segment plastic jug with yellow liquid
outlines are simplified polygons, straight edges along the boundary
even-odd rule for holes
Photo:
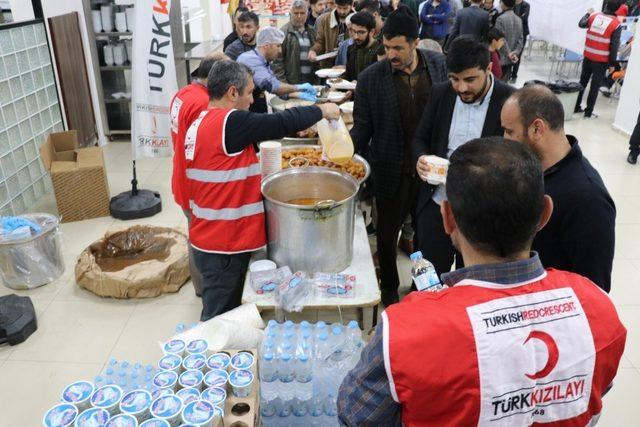
[[[339,164],[347,163],[354,156],[354,146],[348,130],[342,118],[329,121],[325,119],[321,120],[317,125],[318,133],[321,144],[323,148],[323,155],[332,162]]]

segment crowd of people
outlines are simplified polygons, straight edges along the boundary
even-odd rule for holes
[[[565,134],[563,103],[545,86],[529,85],[517,90],[508,83],[516,78],[528,31],[529,4],[522,0],[501,0],[499,13],[491,1],[393,0],[384,4],[376,0],[317,0],[313,3],[293,1],[289,21],[282,29],[260,27],[256,13],[239,8],[234,16],[234,30],[225,41],[224,53],[208,55],[194,72],[192,83],[178,92],[170,105],[175,152],[173,191],[189,222],[190,258],[196,291],[203,299],[202,321],[239,306],[251,253],[266,246],[265,219],[256,144],[307,129],[320,120],[340,118],[339,107],[327,102],[268,114],[265,93],[316,102],[315,69],[343,66],[347,80],[355,81],[352,139],[356,151],[371,163],[371,176],[366,185],[374,207],[379,283],[384,313],[358,365],[347,375],[337,396],[340,422],[348,426],[385,425],[452,425],[485,424],[506,419],[514,425],[554,422],[560,425],[591,425],[602,411],[602,397],[610,388],[625,346],[626,332],[608,296],[615,245],[615,205],[597,171],[582,153],[577,137]],[[432,262],[446,289],[438,293],[414,292],[400,300],[397,252],[402,240]],[[612,10],[620,8],[622,0],[608,0],[603,13],[592,11],[575,26],[588,26],[585,64],[595,76],[600,57],[589,57],[595,40],[608,62],[617,27],[609,18]],[[431,168],[427,155],[450,160],[446,183],[434,186],[426,181]],[[590,92],[587,111],[593,111]]]

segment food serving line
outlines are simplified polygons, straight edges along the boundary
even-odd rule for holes
[[[366,160],[356,154],[346,162],[336,163],[327,158],[328,146],[345,135],[349,145],[353,147],[344,122],[352,122],[353,102],[341,104],[344,119],[332,127],[320,121],[318,128],[325,127],[319,138],[314,128],[301,135],[292,135],[274,144],[270,142],[261,148],[261,155],[278,163],[274,173],[263,172],[262,192],[265,200],[268,246],[267,250],[254,254],[252,262],[269,259],[275,263],[271,268],[287,266],[293,272],[302,272],[305,282],[312,281],[308,294],[301,302],[303,312],[337,309],[341,317],[343,309],[357,309],[361,326],[366,332],[375,325],[380,294],[364,219],[356,206],[361,183],[369,177],[370,167]],[[264,280],[271,288],[256,284],[256,275],[250,271],[246,274],[242,303],[255,303],[260,311],[277,311],[282,303],[275,287],[282,288],[274,276]],[[321,78],[327,78],[331,91],[323,86],[318,86],[318,102],[344,100],[346,94],[337,90],[352,90],[356,83],[337,79],[343,70],[319,70]],[[346,295],[324,292],[325,288],[316,289],[318,272],[325,279],[338,280],[346,278],[355,279]],[[269,101],[274,111],[313,104],[308,101],[282,99],[275,97]]]

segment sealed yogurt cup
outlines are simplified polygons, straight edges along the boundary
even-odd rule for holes
[[[183,407],[182,401],[177,395],[169,395],[167,396],[161,397],[153,401],[151,405],[151,415],[156,418],[166,420],[171,426],[175,426],[179,425],[181,421],[180,417]]]
[[[175,354],[167,354],[159,360],[157,365],[160,371],[172,371],[178,373],[182,364],[183,360],[179,355]]]
[[[215,406],[223,406],[226,398],[227,397],[226,392],[223,388],[217,387],[211,387],[204,390],[201,394],[201,399],[205,400]]]
[[[186,388],[178,391],[176,394],[182,401],[184,406],[191,402],[200,399],[200,392],[195,388]]]
[[[182,357],[184,354],[186,347],[185,341],[178,339],[174,339],[165,343],[163,347],[163,352],[166,354],[173,354],[178,355]]]
[[[137,419],[133,416],[128,414],[119,414],[109,420],[105,426],[106,427],[138,427],[138,423]]]
[[[188,343],[186,350],[188,354],[206,354],[206,353],[208,349],[208,343],[206,340],[202,339],[197,339]]]
[[[77,381],[66,387],[62,394],[62,400],[67,403],[73,404],[77,407],[79,412],[89,408],[91,405],[90,400],[95,388],[91,382],[85,381]]]
[[[123,394],[122,389],[116,385],[107,385],[100,388],[94,392],[91,398],[91,404],[94,408],[105,409],[112,415],[118,413],[119,407],[119,403]]]
[[[107,410],[98,408],[91,408],[82,412],[76,419],[74,426],[77,427],[104,427],[110,418],[110,414]]]
[[[206,400],[199,400],[190,403],[184,407],[182,414],[182,419],[184,423],[200,427],[211,427],[215,414],[215,406]]]
[[[43,418],[43,426],[48,427],[69,427],[73,425],[78,415],[78,409],[74,404],[66,403],[62,403],[53,407],[47,411]]]
[[[226,370],[230,364],[231,360],[230,356],[226,353],[216,353],[212,355],[207,359],[207,367],[210,369],[217,369]]]
[[[150,391],[139,389],[128,392],[124,395],[120,403],[120,409],[121,413],[128,414],[134,416],[139,423],[151,417],[149,410],[153,399]]]
[[[241,351],[233,356],[231,359],[231,365],[233,369],[238,370],[246,370],[250,368],[254,365],[255,360],[254,356],[250,353],[245,351]]]
[[[204,383],[206,387],[220,387],[224,388],[228,382],[228,374],[226,370],[218,369],[213,369],[205,374],[204,379]]]
[[[157,389],[152,392],[152,401],[157,399],[157,398],[169,395],[173,395],[174,393],[171,389],[167,388],[160,388],[162,389]]]
[[[175,392],[177,386],[178,380],[178,373],[171,371],[159,371],[154,377],[152,381],[153,385],[159,388],[167,388]]]
[[[426,180],[428,183],[433,185],[446,184],[446,178],[448,171],[449,164],[449,160],[444,158],[439,157],[434,155],[427,155],[426,159],[428,166],[428,171],[426,176]]]
[[[154,418],[146,421],[140,424],[139,423],[139,427],[172,427],[169,423],[168,421],[162,419]]]
[[[204,374],[199,370],[189,370],[182,373],[179,378],[179,383],[181,387],[186,388],[192,388],[200,389],[204,378]]]
[[[235,370],[230,373],[229,378],[229,383],[232,387],[232,392],[235,397],[247,397],[251,392],[253,380],[254,380],[252,372],[248,370]]]
[[[183,359],[182,365],[185,370],[203,370],[206,366],[206,362],[207,360],[205,355],[201,353],[195,353],[197,354],[192,354]]]

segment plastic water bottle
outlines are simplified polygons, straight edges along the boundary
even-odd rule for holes
[[[106,378],[105,379],[105,384],[115,384],[115,373],[113,368],[110,367],[106,369],[105,374]]]
[[[290,388],[289,383],[293,382],[295,378],[295,374],[292,357],[290,353],[283,353],[280,357],[280,361],[278,369],[278,378],[282,383],[287,384],[284,388]]]
[[[316,323],[315,330],[315,337],[313,338],[317,339],[322,332],[326,332],[326,323],[322,321],[320,321]]]
[[[335,325],[332,329],[331,340],[331,344],[332,352],[331,359],[336,362],[340,362],[343,358],[343,345],[344,337],[342,333],[342,328]]]
[[[272,353],[265,353],[262,358],[262,364],[260,368],[260,378],[262,382],[272,382],[278,379],[278,373],[276,365],[276,360]]]
[[[312,374],[313,370],[309,358],[308,354],[300,354],[296,359],[295,378],[298,383],[309,383],[312,379]]]
[[[410,258],[412,262],[412,267],[411,272],[416,288],[420,291],[427,291],[436,292],[444,289],[444,287],[441,283],[433,264],[424,258],[420,250],[411,254]]]
[[[180,323],[176,325],[175,332],[176,335],[179,334],[183,333],[186,329],[186,325],[182,323]]]

